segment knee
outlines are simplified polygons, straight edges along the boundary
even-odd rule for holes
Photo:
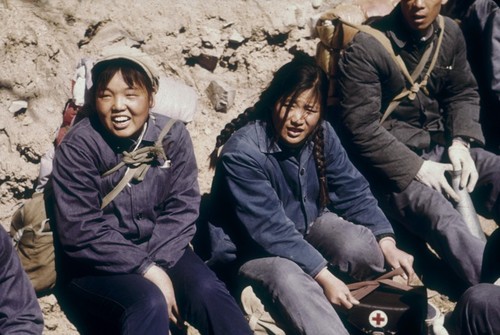
[[[153,284],[148,288],[143,290],[141,297],[128,307],[125,313],[128,315],[132,314],[136,312],[146,315],[160,315],[164,316],[168,314],[168,307],[167,302],[164,296],[160,290]]]
[[[498,325],[496,321],[500,319],[500,287],[490,284],[479,284],[468,289],[463,295],[458,302],[452,317],[452,327],[455,327],[458,332],[462,334],[486,334],[493,330],[493,333],[498,333]]]
[[[240,275],[250,280],[254,284],[260,286],[270,293],[274,297],[284,294],[284,292],[293,291],[296,289],[302,290],[304,286],[303,284],[305,279],[310,278],[297,264],[290,260],[278,257],[270,257],[270,258],[251,261],[248,262],[240,268]]]
[[[384,258],[377,241],[375,237],[371,231],[363,226],[357,231],[353,231],[349,237],[339,248],[338,252],[338,258],[348,260],[349,263],[362,267],[373,268],[371,267],[384,268]]]
[[[225,286],[220,280],[216,279],[210,280],[202,280],[195,285],[189,289],[189,295],[196,298],[197,303],[201,306],[207,306],[214,303],[219,300],[221,297],[229,295],[229,294]]]
[[[498,302],[498,297],[500,297],[500,287],[495,286],[491,284],[478,284],[468,289],[463,295],[460,299],[461,303],[465,306],[464,311],[473,311],[479,315],[480,315],[489,309],[489,305],[493,303],[495,306]],[[497,299],[494,298],[496,295]]]

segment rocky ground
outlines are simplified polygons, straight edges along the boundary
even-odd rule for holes
[[[34,190],[41,157],[50,148],[61,121],[64,104],[71,95],[71,87],[76,65],[81,58],[95,58],[104,45],[119,44],[138,47],[150,54],[164,74],[192,87],[199,97],[197,113],[188,127],[192,137],[199,166],[199,179],[202,192],[208,192],[213,174],[208,168],[207,158],[213,147],[216,136],[225,123],[255,101],[259,93],[269,81],[273,71],[290,59],[294,51],[299,50],[314,54],[317,40],[311,37],[309,26],[310,19],[341,2],[348,3],[356,1],[314,0],[234,0],[230,1],[214,0],[152,0],[140,2],[129,0],[92,0],[1,0],[0,6],[0,224],[7,230],[15,204],[29,197]],[[45,317],[45,334],[77,334],[76,328],[68,322],[52,294],[39,298]],[[229,94],[227,111],[217,111],[206,90],[214,80]],[[374,4],[383,2],[390,8],[394,0],[356,0],[363,3],[370,16],[374,13]],[[448,310],[454,305],[444,296],[438,295],[434,298],[442,310]]]

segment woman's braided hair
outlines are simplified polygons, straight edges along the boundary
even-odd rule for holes
[[[277,105],[283,105],[286,100],[293,102],[304,92],[308,90],[313,89],[320,102],[322,119],[326,102],[328,87],[328,80],[325,74],[312,57],[304,53],[299,52],[295,54],[294,58],[289,62],[276,71],[270,84],[261,94],[256,104],[252,107],[248,108],[227,124],[217,137],[214,149],[210,155],[210,167],[214,168],[217,162],[219,150],[227,141],[232,135],[236,131],[252,121],[261,120],[266,122],[268,126],[268,131],[274,136],[276,141],[278,135],[272,126],[272,117]],[[320,192],[319,203],[321,207],[326,207],[329,202],[327,181],[326,179],[324,149],[324,137],[323,128],[320,121],[317,128],[313,133],[314,151],[314,157],[318,175],[320,187]]]

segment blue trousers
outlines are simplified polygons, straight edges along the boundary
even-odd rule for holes
[[[267,257],[250,260],[244,263],[239,270],[239,274],[245,282],[249,282],[256,289],[256,293],[263,292],[264,302],[269,296],[274,304],[269,311],[276,313],[283,326],[287,328],[287,334],[348,335],[347,331],[332,305],[327,299],[320,285],[309,275],[304,272],[297,264],[290,260],[278,257]],[[351,223],[330,212],[326,212],[314,222],[306,239],[312,245],[317,248],[331,265],[341,272],[359,280],[366,279],[377,275],[384,271],[384,257],[372,232],[365,227]]]
[[[0,334],[18,334],[37,335],[42,333],[43,329],[43,316],[32,285],[23,269],[20,261],[12,246],[12,242],[6,231],[0,226]]]
[[[80,331],[84,333],[95,334],[129,334],[166,335],[171,330],[173,334],[180,334],[184,332],[169,324],[167,304],[161,292],[152,282],[137,274],[88,276],[72,279],[65,291],[70,308],[76,309],[80,317],[76,322]],[[225,286],[194,252],[188,248],[184,254],[172,268],[165,269],[172,281],[178,305],[182,318],[199,330],[201,334],[251,334],[251,331],[239,307],[227,291]]]

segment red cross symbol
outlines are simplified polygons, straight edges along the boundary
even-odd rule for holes
[[[385,321],[385,318],[379,313],[377,313],[375,317],[372,317],[372,320],[378,325],[379,325]]]
[[[370,313],[369,318],[369,322],[373,327],[380,328],[384,327],[387,324],[388,320],[386,313],[380,310],[375,310]]]

